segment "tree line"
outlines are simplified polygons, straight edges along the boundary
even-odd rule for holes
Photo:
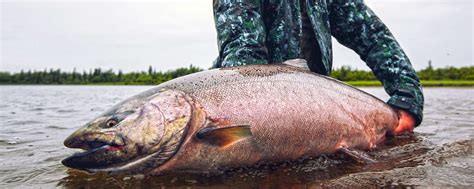
[[[97,68],[89,71],[77,72],[75,69],[71,72],[64,72],[59,69],[52,69],[40,71],[22,71],[18,73],[0,72],[0,84],[110,84],[133,85],[155,85],[178,77],[204,70],[191,65],[189,67],[181,68],[164,72],[157,72],[151,65],[147,71],[124,73],[122,71],[104,70]],[[433,68],[430,62],[427,68],[417,71],[417,74],[421,80],[474,80],[474,66],[457,68],[453,67],[439,68]],[[330,76],[342,81],[371,81],[376,79],[371,71],[360,70],[354,69],[348,66],[343,66],[334,70]]]
[[[435,69],[432,65],[430,60],[427,67],[423,69],[417,71],[417,75],[420,80],[474,80],[474,66],[456,68],[456,67],[437,68]],[[353,69],[349,66],[342,66],[341,68],[333,70],[331,77],[335,78],[342,81],[370,81],[377,80],[374,75],[371,71]]]
[[[150,66],[147,71],[124,73],[120,70],[116,72],[111,69],[105,70],[98,68],[89,71],[77,72],[75,68],[72,72],[64,72],[59,69],[52,69],[41,71],[22,71],[18,73],[0,72],[0,84],[111,84],[134,85],[152,85],[157,84],[182,76],[201,71],[203,69],[191,65],[186,68],[180,68],[165,72],[157,71]]]

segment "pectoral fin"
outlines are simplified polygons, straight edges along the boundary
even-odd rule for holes
[[[223,147],[227,146],[247,137],[251,137],[252,133],[249,125],[240,125],[238,126],[232,126],[221,128],[212,127],[208,127],[204,128],[197,132],[196,137],[200,140],[211,145],[213,145]]]
[[[361,163],[376,163],[377,161],[371,157],[366,153],[363,151],[358,150],[349,148],[347,147],[342,147],[338,150],[341,152],[350,156],[355,160]]]

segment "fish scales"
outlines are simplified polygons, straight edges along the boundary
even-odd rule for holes
[[[341,145],[356,149],[366,150],[383,141],[386,134],[393,131],[398,123],[398,115],[393,109],[382,101],[369,94],[333,79],[287,65],[250,65],[238,67],[215,69],[192,74],[169,81],[122,102],[66,139],[65,146],[86,149],[82,143],[91,143],[80,137],[104,130],[102,122],[120,114],[125,117],[106,131],[124,141],[119,147],[127,150],[113,151],[125,161],[107,162],[92,168],[88,167],[84,168],[84,161],[94,159],[101,160],[101,156],[108,157],[110,153],[96,155],[91,152],[66,159],[62,162],[68,166],[93,172],[99,171],[114,172],[146,172],[155,173],[178,172],[215,172],[221,169],[264,163],[298,159],[302,157],[336,152]],[[165,127],[140,138],[135,134],[140,130],[127,128],[130,123],[142,127]],[[139,119],[135,112],[143,110],[142,106],[148,107],[149,112],[162,112],[158,115]],[[157,141],[163,141],[148,149],[142,142],[144,139]],[[222,145],[213,141],[228,137],[229,132],[233,142]],[[154,125],[154,119],[171,120],[165,123]],[[247,127],[250,131],[251,136],[239,137]],[[145,163],[156,157],[161,158],[159,163]],[[96,135],[102,142],[107,141],[102,135]],[[160,152],[167,150],[166,157],[160,157]],[[191,112],[182,110],[192,107]],[[209,129],[212,135],[207,135]]]
[[[208,116],[225,118],[229,120],[231,125],[239,125],[243,124],[251,126],[252,136],[226,148],[218,148],[200,143],[194,137],[189,137],[169,165],[164,165],[156,171],[175,170],[180,169],[202,171],[205,166],[209,171],[228,166],[233,167],[243,165],[250,165],[263,161],[279,161],[299,158],[304,156],[335,152],[337,143],[343,142],[352,147],[362,149],[368,149],[371,145],[382,141],[386,133],[395,127],[398,121],[397,114],[385,103],[371,95],[332,79],[283,65],[270,67],[264,65],[229,68],[199,73],[188,77],[179,78],[168,83],[165,83],[158,88],[168,88],[180,90],[191,96],[195,101],[201,105]]]

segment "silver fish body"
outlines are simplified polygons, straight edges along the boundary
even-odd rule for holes
[[[184,172],[214,172],[224,168],[252,165],[258,163],[297,159],[302,157],[330,153],[334,153],[342,147],[364,150],[371,149],[384,140],[387,133],[392,133],[398,123],[398,114],[389,106],[372,95],[333,79],[287,65],[249,65],[239,67],[215,69],[192,74],[169,81],[129,99],[121,103],[68,138],[65,144],[76,148],[81,145],[71,146],[72,141],[78,143],[91,142],[83,137],[89,133],[100,133],[105,130],[113,132],[122,138],[124,148],[133,153],[124,161],[85,168],[69,164],[65,159],[65,164],[71,167],[93,171],[149,173]],[[123,112],[136,112],[125,116],[134,118],[126,119],[109,128],[100,127],[100,123],[105,121],[109,117]],[[146,120],[150,128],[158,127],[160,131],[145,133],[141,130],[133,130],[131,125],[136,125],[137,120]],[[144,115],[153,108],[161,116]],[[74,157],[74,161],[83,163],[82,157]],[[145,150],[138,150],[137,145],[147,146]],[[140,141],[154,141],[145,145]],[[149,140],[143,138],[154,138]],[[101,159],[100,155],[96,159]]]

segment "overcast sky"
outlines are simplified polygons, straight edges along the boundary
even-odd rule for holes
[[[212,14],[212,0],[164,0],[129,2],[112,0],[92,1],[78,1],[58,0],[54,1],[38,0],[33,1],[15,0],[1,0],[0,8],[1,18],[0,71],[41,70],[48,68],[60,68],[65,71],[75,68],[80,71],[98,67],[109,69],[129,71],[146,70],[150,64],[160,70],[167,70],[187,66],[191,64],[204,68],[210,67],[217,54],[216,36]],[[408,55],[416,69],[426,68],[428,60],[432,60],[435,67],[458,66],[473,66],[473,0],[366,0],[367,4],[377,13],[394,34]],[[361,69],[366,69],[365,65],[356,54],[334,41],[334,66],[349,65]]]

